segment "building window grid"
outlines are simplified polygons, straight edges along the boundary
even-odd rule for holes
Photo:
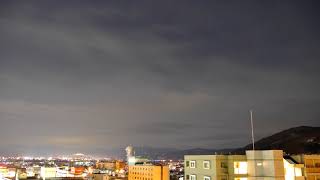
[[[137,167],[138,168],[133,167],[131,168],[133,172],[133,170],[137,170],[132,173],[133,175],[134,173],[133,179],[142,180],[153,180],[152,176],[153,176],[152,170],[153,170],[152,168],[148,168],[147,166],[147,168]],[[146,177],[138,177],[140,176],[148,176]],[[144,172],[147,171],[149,172]]]

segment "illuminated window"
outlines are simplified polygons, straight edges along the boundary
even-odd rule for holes
[[[247,170],[248,168],[247,162],[234,162],[234,174],[247,174]]]
[[[196,161],[190,161],[190,168],[196,168]]]
[[[211,180],[210,176],[204,176],[204,180]]]
[[[210,169],[210,161],[203,161],[203,168],[206,169]]]
[[[196,180],[196,175],[190,175],[190,180]]]

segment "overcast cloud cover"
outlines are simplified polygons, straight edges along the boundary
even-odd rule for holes
[[[127,145],[178,148],[226,148],[243,146],[250,142],[248,110],[254,108],[257,139],[288,128],[301,125],[320,126],[320,72],[319,1],[313,1],[159,1],[81,1],[77,0],[59,1],[8,1],[0,1],[0,152],[6,153],[13,152],[25,154],[70,153],[79,151],[87,153],[102,153],[106,150]]]

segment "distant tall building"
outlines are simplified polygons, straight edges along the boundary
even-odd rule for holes
[[[127,160],[128,160],[132,157],[134,157],[135,153],[134,154],[134,150],[132,146],[127,146],[125,150],[126,150],[126,152]]]

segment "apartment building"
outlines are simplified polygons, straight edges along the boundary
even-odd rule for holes
[[[185,155],[185,180],[257,180],[276,180],[280,179],[291,180],[300,180],[304,179],[303,172],[303,164],[300,164],[293,160],[289,158],[284,158],[282,150],[265,150],[261,151],[246,151],[246,155]]]
[[[306,155],[302,154],[304,155],[298,155],[292,156],[293,159],[300,163],[304,164],[304,172],[306,179],[307,180],[320,180],[320,155],[314,155],[316,154],[310,155]]]
[[[128,180],[169,180],[170,178],[169,171],[169,167],[167,166],[160,165],[146,164],[142,164],[140,165],[130,165],[129,168]]]

